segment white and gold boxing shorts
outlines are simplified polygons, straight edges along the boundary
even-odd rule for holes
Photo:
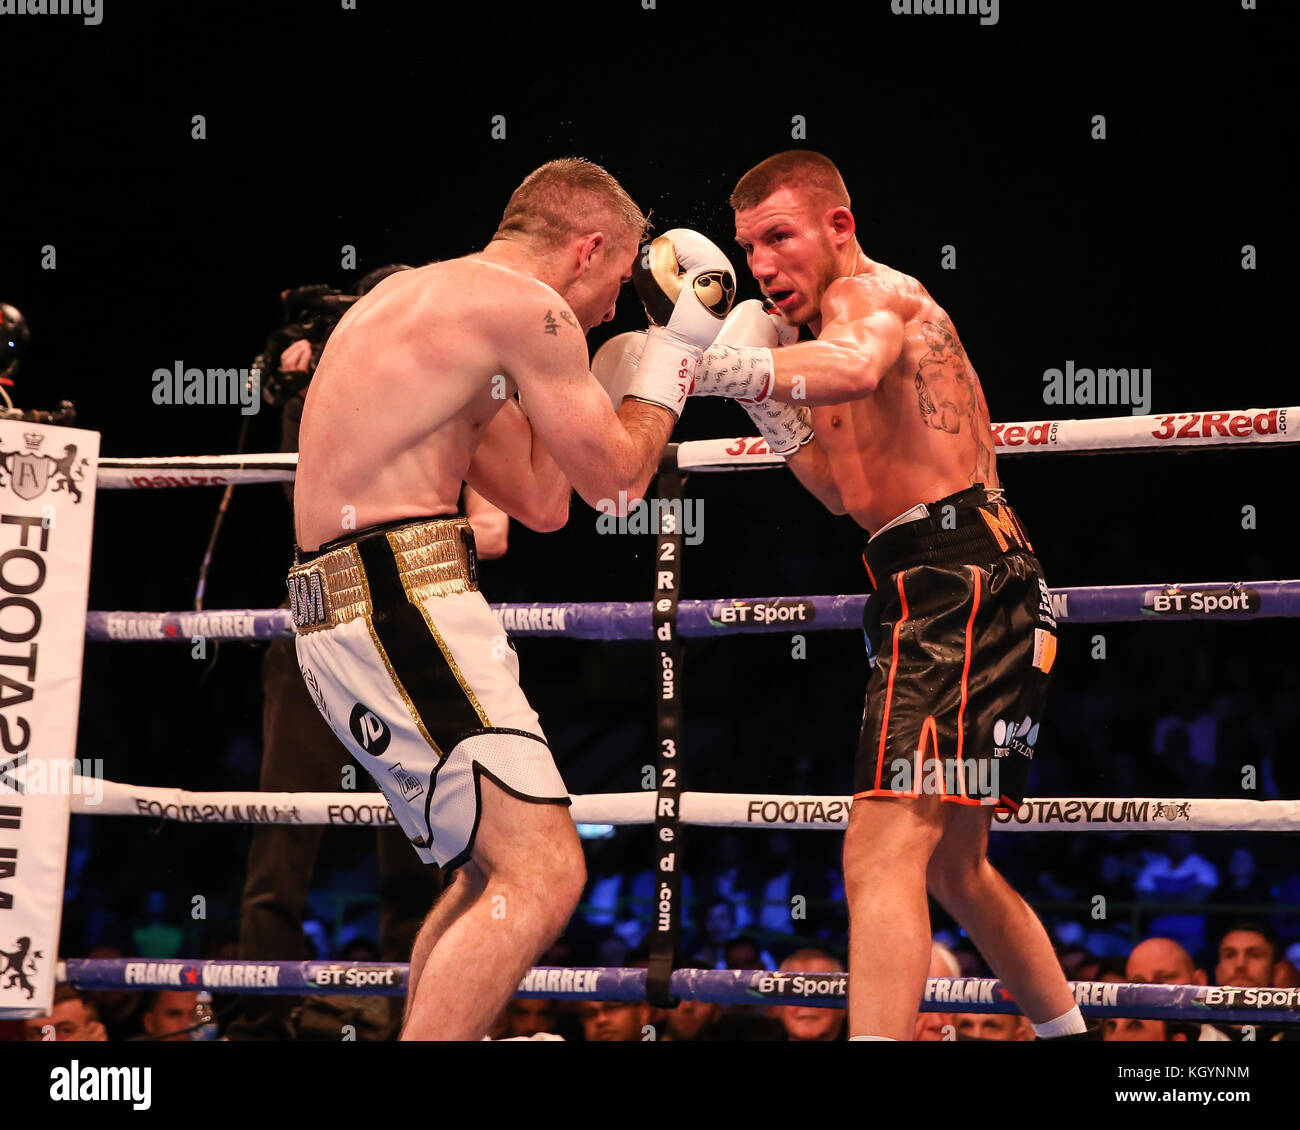
[[[486,777],[518,800],[569,805],[569,797],[536,715],[519,685],[519,663],[514,647],[479,590],[472,531],[466,519],[408,520],[370,527],[299,556],[287,579],[300,669],[315,703],[330,727],[383,791],[399,824],[423,860],[452,870],[470,858],[481,811],[481,780]]]

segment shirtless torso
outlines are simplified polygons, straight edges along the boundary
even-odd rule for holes
[[[882,316],[898,320],[891,332],[901,334],[902,347],[896,361],[884,373],[871,396],[839,404],[813,407],[813,425],[845,510],[865,529],[874,531],[915,504],[941,498],[979,482],[992,489],[999,486],[987,405],[979,379],[947,314],[916,279],[862,256],[859,273],[832,283],[823,297],[819,338],[843,336],[846,327]]]
[[[492,376],[505,368],[495,331],[512,318],[494,321],[484,317],[484,310],[508,309],[512,294],[543,285],[472,256],[405,272],[386,280],[342,319],[324,350],[303,412],[295,516],[298,545],[309,550],[343,533],[345,519],[354,529],[402,518],[456,513],[458,495],[483,430],[506,403],[502,381],[494,392]],[[567,315],[567,308],[556,294],[552,300]]]
[[[303,411],[295,500],[295,528],[299,547],[308,551],[347,532],[399,519],[455,514],[462,481],[526,526],[541,530],[556,529],[567,519],[570,485],[593,504],[641,458],[587,365],[586,329],[564,298],[536,277],[493,260],[491,251],[395,274],[378,286],[343,317],[325,348]],[[625,422],[655,410],[639,404],[624,409]],[[531,423],[513,397],[517,390],[528,407]]]

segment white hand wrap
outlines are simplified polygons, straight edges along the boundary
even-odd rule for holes
[[[770,347],[715,344],[706,349],[697,370],[694,395],[727,397],[745,402],[763,402],[768,398],[774,385],[774,366]]]
[[[654,326],[648,331],[638,364],[627,385],[624,395],[664,407],[679,417],[692,385],[693,379],[700,356],[699,348],[684,342],[668,328]]]
[[[793,454],[815,437],[810,420],[811,414],[807,406],[797,407],[781,401],[770,400],[762,403],[741,402],[773,453],[783,455]]]
[[[794,453],[814,437],[808,408],[768,399],[775,383],[772,349],[797,341],[797,329],[765,311],[759,300],[748,300],[737,305],[725,321],[715,344],[706,350],[697,371],[693,395],[719,395],[732,397],[742,404],[773,453],[785,455]]]

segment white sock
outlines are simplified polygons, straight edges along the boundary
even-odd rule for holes
[[[1069,1035],[1080,1034],[1086,1031],[1086,1025],[1077,1004],[1070,1011],[1041,1025],[1037,1024],[1032,1025],[1033,1030],[1038,1037],[1043,1039]]]
[[[897,1042],[894,1038],[881,1036],[867,1035],[851,1036],[849,1041],[870,1041]]]

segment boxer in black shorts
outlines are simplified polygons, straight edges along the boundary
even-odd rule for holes
[[[805,487],[835,514],[847,514],[872,535],[864,556],[872,586],[863,624],[874,655],[856,771],[855,797],[844,845],[844,876],[850,915],[849,1038],[911,1040],[931,955],[928,892],[960,923],[1042,1038],[1082,1034],[1085,1026],[1045,931],[1033,912],[987,860],[987,837],[995,808],[1014,809],[1024,795],[1057,641],[1044,579],[1023,526],[1003,496],[983,389],[950,317],[918,280],[868,258],[859,246],[847,189],[834,163],[816,152],[790,151],[765,160],[741,178],[732,195],[736,239],[767,302],[739,303],[696,369],[693,393],[734,397]]]
[[[869,542],[863,558],[872,589],[863,615],[872,665],[854,778],[854,797],[915,796],[926,786],[953,803],[994,806],[1001,811],[1016,812],[1024,795],[1056,651],[1056,627],[1043,574],[1018,516],[999,496],[979,485],[915,508],[915,516],[880,531]]]

